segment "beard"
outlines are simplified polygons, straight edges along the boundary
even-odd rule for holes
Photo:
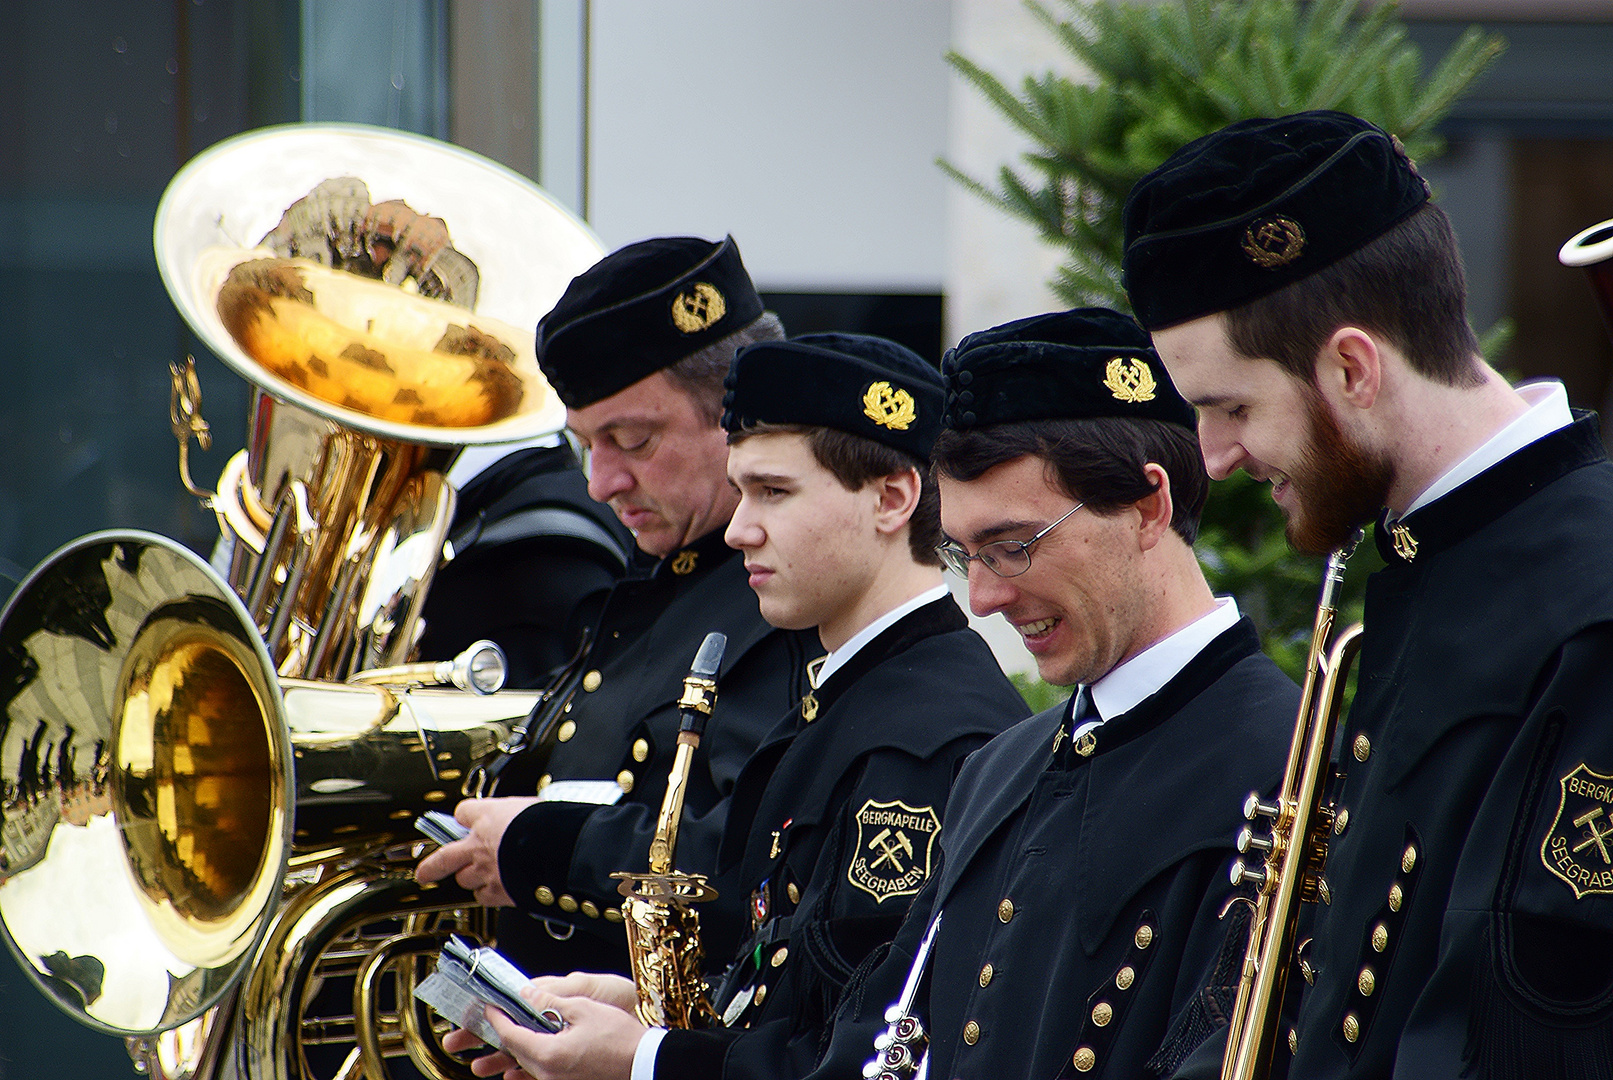
[[[1311,390],[1306,395],[1310,435],[1295,469],[1288,474],[1297,499],[1285,530],[1289,543],[1303,555],[1326,555],[1348,543],[1357,529],[1375,518],[1384,505],[1396,471],[1387,455],[1371,453],[1346,435],[1318,392]]]

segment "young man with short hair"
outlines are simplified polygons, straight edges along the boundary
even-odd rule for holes
[[[1394,136],[1343,112],[1316,112],[1239,122],[1185,147],[1137,184],[1125,207],[1125,278],[1133,303],[1185,397],[1197,406],[1205,463],[1217,479],[1239,468],[1271,484],[1295,546],[1314,553],[1340,546],[1372,519],[1386,567],[1368,582],[1358,692],[1342,734],[1344,777],[1332,792],[1338,815],[1325,866],[1332,902],[1315,909],[1314,934],[1297,1022],[1278,1039],[1278,1064],[1294,1077],[1613,1077],[1613,858],[1607,838],[1613,753],[1613,569],[1613,480],[1593,415],[1571,413],[1561,383],[1512,387],[1480,357],[1466,318],[1463,270],[1453,231]]]
[[[749,897],[753,932],[738,948],[713,1000],[727,1026],[709,1031],[647,1031],[631,1016],[632,987],[589,977],[537,981],[536,988],[573,1025],[559,1036],[510,1036],[519,1058],[534,1074],[605,1077],[653,1077],[776,1076],[805,1072],[817,1062],[821,1033],[861,964],[896,933],[907,906],[934,873],[952,777],[963,757],[1026,714],[1025,705],[943,585],[936,547],[940,540],[937,497],[926,463],[943,408],[940,376],[914,353],[886,340],[858,335],[820,334],[747,348],[735,362],[725,418],[731,441],[728,474],[741,499],[725,535],[743,558],[764,615],[781,628],[814,627],[828,656],[811,666],[813,688],[764,741],[737,782],[717,868],[717,888]],[[482,1076],[510,1062],[497,1055],[476,1068]]]

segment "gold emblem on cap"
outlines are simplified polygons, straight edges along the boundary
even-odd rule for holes
[[[726,313],[726,301],[718,289],[709,283],[698,282],[677,295],[672,303],[671,314],[673,322],[677,329],[687,335],[707,329],[723,318]]]
[[[894,387],[888,381],[876,381],[868,387],[863,397],[864,414],[876,424],[894,430],[906,430],[916,418],[916,405],[913,397],[908,391]]]
[[[1135,358],[1115,357],[1108,361],[1103,385],[1110,391],[1115,399],[1128,404],[1136,404],[1155,399],[1156,382],[1148,366]]]
[[[1291,219],[1279,215],[1258,220],[1248,225],[1242,241],[1242,249],[1251,261],[1262,268],[1271,269],[1287,265],[1299,257],[1305,246],[1306,238],[1302,227]]]

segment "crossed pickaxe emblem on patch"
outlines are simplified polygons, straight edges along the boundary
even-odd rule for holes
[[[1586,829],[1586,838],[1572,849],[1576,853],[1594,845],[1606,864],[1613,865],[1613,855],[1610,851],[1607,841],[1613,834],[1613,821],[1608,821],[1606,829],[1600,828],[1598,820],[1604,813],[1603,807],[1598,806],[1573,819],[1573,824]]]
[[[867,846],[868,850],[880,849],[883,853],[871,864],[871,868],[876,869],[888,860],[897,874],[905,873],[905,869],[900,859],[900,854],[903,850],[910,860],[914,854],[914,849],[910,840],[902,830],[896,830],[886,827],[873,837]]]

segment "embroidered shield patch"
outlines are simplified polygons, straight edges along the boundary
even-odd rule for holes
[[[1542,844],[1541,856],[1546,869],[1569,885],[1577,900],[1594,893],[1613,894],[1613,777],[1596,773],[1582,763],[1560,780],[1561,796],[1558,810]]]
[[[858,832],[847,873],[849,883],[875,897],[876,901],[916,894],[930,875],[934,842],[940,831],[939,819],[932,806],[915,808],[901,801],[881,802],[870,799],[857,811],[856,818]]]

